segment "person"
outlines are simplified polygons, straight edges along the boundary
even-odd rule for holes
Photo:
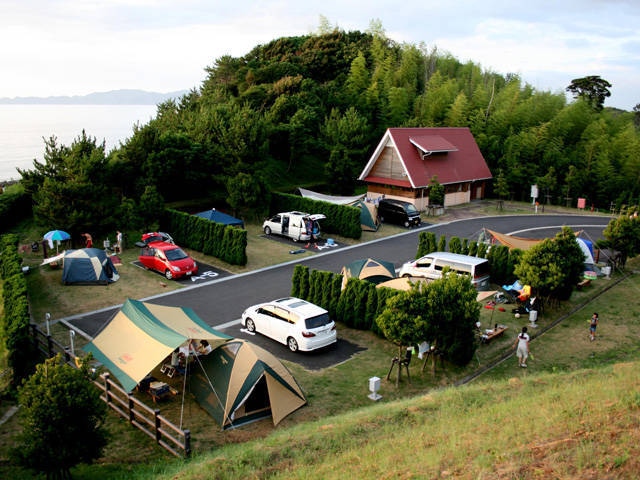
[[[598,313],[594,312],[590,320],[589,335],[590,333],[590,340],[594,342],[596,334],[596,329],[598,324],[599,316],[598,318]]]
[[[314,243],[313,244],[314,247],[317,248],[317,242],[314,233],[314,226],[313,222],[314,221],[309,218],[307,218],[305,223],[306,227],[307,234],[309,235],[309,241],[306,246],[305,248],[309,248],[310,244]]]
[[[523,327],[521,332],[516,339],[514,343],[513,347],[517,349],[516,353],[520,367],[526,368],[527,366],[526,362],[529,355],[529,344],[530,338],[527,332],[527,326]]]
[[[179,367],[180,365],[180,352],[178,348],[177,348],[172,352],[171,359],[171,366],[175,368]]]
[[[84,237],[85,241],[85,247],[87,248],[91,248],[93,247],[92,236],[88,233],[84,233],[80,236]]]
[[[117,230],[116,239],[116,253],[122,253],[122,249],[123,235],[121,231]]]
[[[198,348],[198,353],[201,355],[205,355],[209,354],[212,350],[211,346],[207,340],[202,340],[200,341],[200,345]]]

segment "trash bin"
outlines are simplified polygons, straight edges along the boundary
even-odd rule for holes
[[[537,319],[537,314],[539,313],[535,310],[531,310],[529,313],[529,319],[530,323],[536,323]]]

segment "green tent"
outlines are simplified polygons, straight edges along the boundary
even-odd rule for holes
[[[229,342],[217,348],[209,355],[198,357],[202,368],[195,368],[189,376],[190,389],[200,404],[224,429],[237,426],[252,421],[271,416],[275,426],[288,415],[306,404],[306,399],[301,389],[291,374],[277,358],[265,350],[253,344],[238,339]]]
[[[372,202],[367,202],[361,199],[351,205],[360,209],[360,215],[361,229],[364,231],[377,231],[379,225],[377,213],[377,206]]]
[[[357,260],[343,267],[341,273],[343,277],[342,288],[344,288],[349,278],[358,278],[376,284],[387,281],[391,279],[396,278],[395,267],[393,263],[387,261],[368,258],[367,259]]]

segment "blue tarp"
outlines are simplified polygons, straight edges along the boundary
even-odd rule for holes
[[[244,223],[243,221],[232,216],[216,210],[217,209],[212,209],[201,212],[194,214],[200,217],[205,218],[211,221],[228,225],[237,226],[244,228]]]

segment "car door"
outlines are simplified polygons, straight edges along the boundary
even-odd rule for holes
[[[165,255],[163,251],[159,249],[155,249],[154,262],[154,270],[159,272],[164,273],[168,266],[168,262]]]
[[[290,321],[291,314],[287,309],[277,306],[274,309],[274,317],[271,326],[271,337],[281,343],[286,343],[287,338],[290,336],[293,325]]]

